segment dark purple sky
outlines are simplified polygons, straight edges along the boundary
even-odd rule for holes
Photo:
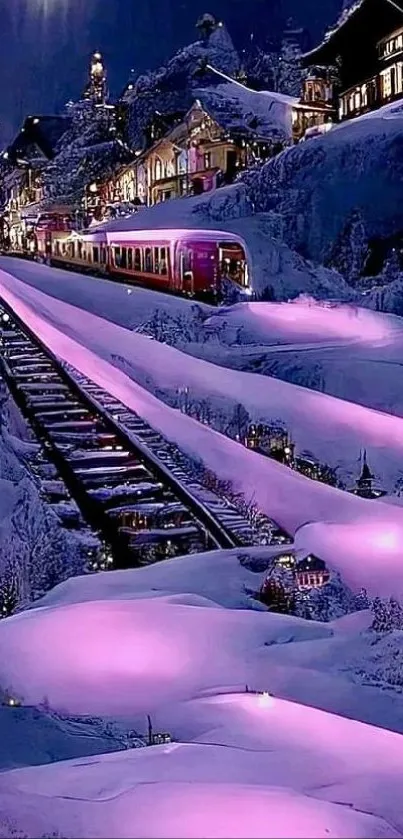
[[[276,34],[287,17],[292,13],[298,23],[307,25],[316,38],[325,24],[331,22],[342,0],[104,0],[0,0],[0,145],[7,141],[26,115],[36,112],[52,112],[70,98],[75,98],[83,85],[89,56],[94,49],[101,49],[107,60],[111,91],[116,94],[126,81],[131,67],[141,71],[157,66],[178,48],[195,38],[194,24],[199,14],[209,11],[224,19],[236,43],[251,31]]]

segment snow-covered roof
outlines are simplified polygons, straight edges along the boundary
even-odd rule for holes
[[[194,91],[196,98],[200,100],[202,106],[219,125],[226,130],[240,133],[257,139],[290,138],[292,131],[292,110],[298,103],[298,99],[284,94],[270,91],[254,91],[208,64],[207,69],[219,82],[213,86],[202,86]]]

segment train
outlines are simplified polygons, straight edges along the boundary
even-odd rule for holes
[[[36,233],[38,258],[60,267],[64,267],[185,296],[215,300],[222,300],[224,285],[229,282],[242,298],[251,296],[250,262],[245,242],[236,234],[218,230],[200,230],[194,229],[120,230],[96,229],[79,232],[72,230],[68,222],[55,224],[46,219],[38,223]]]

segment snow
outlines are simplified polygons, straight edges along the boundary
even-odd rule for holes
[[[272,557],[281,553],[278,546],[274,548],[259,548],[224,551],[215,551],[168,560],[139,569],[124,571],[111,571],[106,574],[71,579],[56,587],[41,600],[42,605],[51,607],[94,600],[135,598],[144,596],[155,597],[162,595],[187,595],[190,591],[199,597],[223,607],[234,609],[263,609],[259,602],[251,599],[251,595],[259,590],[267,572],[255,573],[240,563],[239,557],[249,557],[262,563],[262,567],[269,567]]]
[[[0,707],[0,734],[1,740],[0,763],[0,772],[24,766],[45,764],[57,761],[114,751],[119,747],[119,743],[111,737],[104,736],[93,727],[78,720],[74,723],[68,720],[64,720],[42,709],[27,707],[12,710],[8,707]],[[2,826],[0,817],[0,837]]]
[[[34,609],[19,614],[0,624],[0,683],[27,704],[39,705],[46,696],[51,708],[64,713],[109,716],[139,716],[155,712],[165,706],[185,700],[215,686],[242,689],[251,678],[257,679],[262,645],[330,636],[331,632],[326,625],[300,621],[291,617],[251,611],[236,611],[211,607],[210,603],[193,606],[175,602],[175,598],[161,597],[124,600],[95,601]],[[106,665],[109,679],[105,681]],[[260,677],[263,688],[264,675]]]
[[[364,586],[372,593],[387,595],[403,590],[403,567],[400,560],[403,541],[403,519],[401,509],[395,505],[366,501],[305,478],[289,469],[250,451],[162,403],[110,362],[115,350],[110,343],[114,330],[119,337],[116,353],[123,352],[123,331],[78,310],[61,303],[2,273],[1,278],[1,293],[46,344],[60,356],[138,413],[158,431],[176,444],[187,454],[200,459],[222,479],[231,481],[235,489],[240,491],[289,532],[299,531],[297,539],[304,538],[310,550],[319,555],[333,568],[341,573],[347,584],[354,589]],[[373,448],[382,450],[386,460],[401,457],[401,419],[368,411],[352,403],[337,401],[310,391],[291,390],[289,398],[285,396],[285,384],[272,382],[273,391],[283,407],[297,404],[298,412],[294,417],[298,428],[302,416],[321,419],[310,429],[317,434],[328,434],[328,442],[336,431],[340,449],[351,441],[352,451],[366,433]],[[164,359],[175,358],[176,351],[143,339],[141,356],[158,359],[168,379],[171,374]],[[245,388],[246,381],[259,390],[259,379],[239,379]],[[201,368],[210,389],[212,369]],[[180,354],[177,369],[183,374],[185,357]],[[269,387],[269,380],[263,379],[260,389]],[[309,522],[317,523],[311,529],[303,527]],[[296,391],[305,400],[295,400]],[[229,378],[231,391],[234,385],[229,373]],[[329,538],[325,536],[330,521]],[[224,372],[217,367],[216,375]]]
[[[210,559],[223,568],[230,559],[227,553],[170,561],[153,568],[97,575],[65,583],[30,610],[0,623],[0,683],[25,702],[40,702],[46,694],[48,704],[64,709],[64,714],[100,714],[113,719],[116,728],[146,731],[146,714],[151,714],[154,731],[170,731],[173,744],[96,756],[101,729],[94,727],[95,740],[84,757],[79,757],[86,729],[54,715],[35,720],[39,758],[52,737],[54,756],[63,762],[0,774],[0,835],[39,836],[56,832],[62,836],[92,837],[255,837],[397,837],[403,834],[400,781],[403,752],[403,736],[300,703],[363,715],[401,728],[401,712],[383,691],[353,683],[345,667],[347,657],[364,646],[368,614],[354,615],[328,626],[280,615],[223,608],[195,593],[202,576],[213,587]],[[30,748],[11,741],[12,766],[30,759]],[[164,585],[177,589],[179,582],[186,595],[161,594]],[[25,708],[2,713],[31,715],[37,713]],[[245,691],[245,684],[251,690],[270,691],[268,697]],[[225,581],[223,576],[214,582],[218,596]],[[144,590],[152,582],[160,586],[159,592]],[[68,760],[68,747],[75,752],[75,760]],[[228,580],[233,579],[233,568],[227,567]],[[197,570],[192,580],[189,560]],[[63,732],[73,739],[56,739]]]
[[[298,839],[309,836],[315,839],[329,835],[347,839],[358,837],[399,837],[399,833],[380,818],[352,811],[348,807],[315,800],[310,797],[272,786],[262,787],[257,784],[222,782],[227,760],[220,760],[217,766],[221,771],[220,783],[205,781],[203,770],[211,757],[217,762],[217,757],[211,749],[180,747],[168,762],[181,779],[174,782],[164,779],[163,768],[166,762],[164,753],[155,754],[153,766],[163,777],[155,782],[152,770],[140,772],[140,784],[137,776],[144,754],[126,755],[114,764],[113,782],[107,778],[112,766],[106,759],[97,765],[97,778],[92,779],[93,772],[78,764],[59,770],[56,779],[40,770],[42,783],[40,792],[33,787],[39,777],[20,773],[12,778],[7,791],[7,778],[3,779],[7,811],[18,816],[18,824],[23,829],[36,831],[27,836],[40,835],[39,831],[61,823],[68,834],[80,837],[100,837],[117,836],[134,838],[146,836],[152,839],[163,836],[169,839],[200,839],[207,837],[243,839],[246,835],[252,839],[286,839],[291,835]],[[63,793],[70,788],[72,776],[81,795],[73,802],[63,803]],[[40,813],[44,798],[52,804],[50,814]],[[16,809],[17,798],[22,804],[22,811]],[[191,779],[198,774],[202,776],[201,782]],[[257,761],[254,776],[258,768],[262,769],[261,761]],[[109,798],[103,796],[106,783]],[[45,790],[43,781],[48,782],[50,789]],[[143,774],[152,780],[143,781]]]
[[[320,263],[329,258],[331,250],[352,212],[359,209],[364,221],[367,238],[385,238],[399,232],[403,224],[399,185],[402,174],[401,138],[403,113],[401,103],[394,103],[356,119],[346,121],[324,135],[286,150],[280,155],[266,163],[261,169],[243,174],[242,181],[248,185],[248,194],[257,211],[274,210],[284,218],[284,237],[288,245]],[[388,175],[393,170],[393,179]],[[386,158],[390,166],[385,167]]]
[[[229,131],[237,131],[252,138],[282,141],[289,141],[292,137],[292,109],[297,104],[298,99],[284,94],[268,91],[254,91],[239,82],[235,81],[225,74],[208,67],[207,69],[214,70],[216,76],[223,81],[209,88],[200,87],[195,89],[194,94],[208,114],[222,127]]]

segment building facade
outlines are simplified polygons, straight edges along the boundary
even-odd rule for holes
[[[337,73],[338,79],[337,102],[339,119],[343,120],[355,117],[390,103],[403,97],[403,0],[362,0],[344,13],[337,26],[327,34],[324,40],[317,48],[303,56],[303,67],[310,68],[319,65]]]
[[[150,206],[166,200],[207,192],[223,184],[232,183],[238,172],[259,159],[265,159],[270,153],[270,140],[265,138],[251,138],[241,133],[229,132],[215,120],[202,105],[198,99],[182,120],[163,137],[159,139],[102,185],[102,193],[105,204],[117,204],[127,202]]]

